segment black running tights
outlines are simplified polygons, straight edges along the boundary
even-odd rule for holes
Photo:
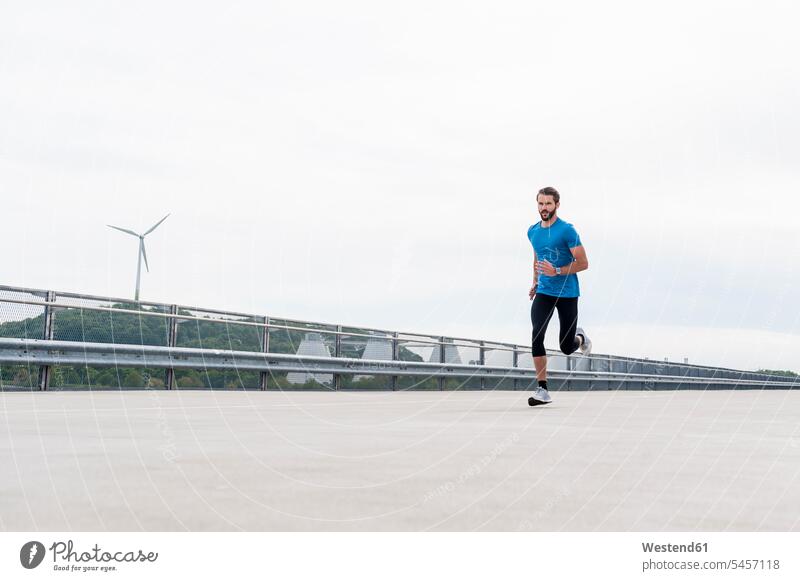
[[[559,326],[559,343],[561,351],[568,355],[576,351],[579,345],[579,341],[576,337],[576,332],[578,313],[578,298],[555,297],[538,293],[534,297],[531,309],[532,333],[532,353],[534,357],[545,356],[546,352],[544,341],[546,331],[554,310],[558,310]]]

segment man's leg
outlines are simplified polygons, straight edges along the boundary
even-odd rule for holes
[[[560,325],[559,334],[559,341],[562,352],[568,355],[573,353],[579,349],[585,355],[591,354],[592,344],[583,327],[577,326],[578,314],[578,297],[573,298],[560,298],[556,304],[559,315],[559,321]]]
[[[537,381],[546,381],[547,377],[547,356],[540,356],[538,357],[533,357],[534,365],[536,371],[536,375]]]
[[[544,344],[544,340],[548,324],[553,314],[555,303],[555,297],[536,293],[531,309],[532,335],[532,353],[534,364],[536,371],[537,381],[546,381],[546,373],[547,363],[546,350]]]
[[[576,335],[578,314],[578,297],[572,298],[559,298],[555,305],[558,312],[559,320],[559,345],[561,350],[564,354],[568,355],[574,352],[581,346],[582,338]]]

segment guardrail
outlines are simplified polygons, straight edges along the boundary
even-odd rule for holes
[[[536,380],[528,347],[516,344],[285,319],[171,304],[133,302],[124,299],[5,286],[0,286],[0,389],[140,388],[163,387],[167,389],[229,387],[260,389],[526,389]],[[598,354],[586,357],[549,351],[548,376],[553,389],[674,389],[795,388],[794,378],[729,369]],[[118,380],[108,380],[108,369]],[[163,373],[163,382],[154,372]]]

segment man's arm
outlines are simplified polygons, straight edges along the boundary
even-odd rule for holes
[[[574,261],[566,266],[560,267],[560,275],[563,276],[587,270],[589,265],[584,246],[580,245],[569,249],[573,256]],[[556,268],[548,261],[541,261],[539,268],[542,274],[549,276],[556,276]]]
[[[569,249],[575,261],[566,266],[561,268],[561,274],[563,275],[574,274],[588,269],[589,265],[585,249],[582,245]]]
[[[536,289],[538,284],[538,279],[539,273],[537,265],[536,254],[534,250],[533,273],[533,279],[532,286],[529,291],[529,299],[533,299],[536,293]]]

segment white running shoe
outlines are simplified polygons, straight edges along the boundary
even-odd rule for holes
[[[533,393],[533,395],[529,398],[528,402],[530,406],[540,405],[544,404],[551,403],[552,400],[548,390],[537,386]]]
[[[592,343],[590,339],[582,327],[577,327],[575,332],[583,337],[582,345],[579,348],[582,354],[587,355],[591,354],[592,347]]]

